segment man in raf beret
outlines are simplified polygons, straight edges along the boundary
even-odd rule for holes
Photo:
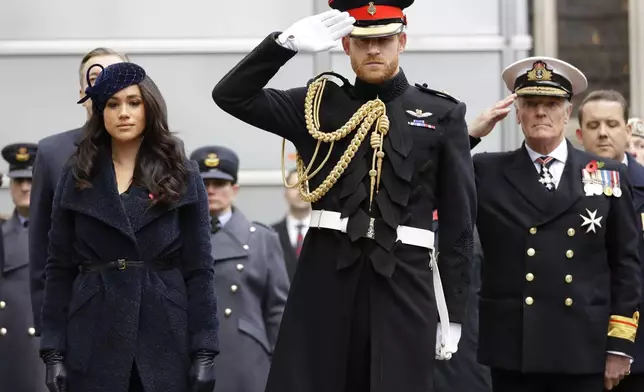
[[[448,359],[457,349],[469,283],[469,270],[473,249],[473,226],[476,214],[476,195],[464,104],[450,96],[420,84],[410,84],[398,62],[407,42],[405,10],[414,0],[330,0],[331,11],[300,20],[285,31],[272,33],[217,84],[211,95],[219,107],[243,121],[293,142],[298,152],[296,185],[303,199],[312,203],[311,223],[304,242],[289,297],[267,384],[266,392],[337,392],[388,391],[423,392],[432,391],[434,359]],[[264,88],[278,70],[299,52],[318,52],[332,49],[340,38],[356,76],[354,83],[333,72],[318,76],[304,87],[282,90]],[[438,237],[440,256],[435,257],[432,213],[437,207],[442,218]]]
[[[281,246],[277,233],[267,226],[247,219],[234,202],[239,189],[238,178],[239,159],[235,152],[223,146],[204,146],[194,151],[189,158],[197,162],[207,190],[212,226],[211,240],[212,254],[215,264],[215,286],[218,297],[218,306],[220,353],[216,360],[217,385],[214,392],[263,392],[271,363],[271,357],[276,341],[289,289],[289,282]]]
[[[14,391],[24,391],[43,392],[48,391],[44,383],[44,366],[39,356],[39,338],[34,336],[35,330],[32,321],[32,310],[30,302],[28,228],[30,213],[30,195],[32,176],[32,169],[36,157],[37,145],[29,143],[17,143],[9,145],[2,149],[2,156],[9,165],[7,176],[10,180],[10,194],[15,207],[13,214],[9,220],[2,222],[2,237],[0,241],[4,246],[4,250],[0,256],[3,260],[0,271],[0,359],[0,385]]]
[[[508,152],[478,154],[474,156],[478,201],[477,225],[484,254],[480,300],[479,362],[490,366],[494,391],[522,392],[595,391],[610,390],[628,374],[639,320],[641,274],[638,256],[639,233],[632,200],[632,187],[624,166],[618,162],[575,149],[564,137],[564,128],[571,115],[571,98],[587,89],[587,79],[577,68],[561,60],[543,57],[533,57],[518,61],[504,69],[502,76],[508,89],[517,94],[516,116],[526,139],[519,149]]]

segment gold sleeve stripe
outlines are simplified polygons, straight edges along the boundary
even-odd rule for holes
[[[615,315],[611,316],[610,318],[608,330],[608,336],[613,337],[624,339],[634,342],[637,332],[639,319],[639,315],[636,311],[633,318]]]

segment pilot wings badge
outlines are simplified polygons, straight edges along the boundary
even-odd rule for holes
[[[429,112],[424,112],[420,109],[415,109],[417,110],[406,110],[407,113],[412,116],[419,118],[425,118],[429,117],[433,115],[433,113]]]

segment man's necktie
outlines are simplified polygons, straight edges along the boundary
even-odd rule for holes
[[[296,244],[295,251],[297,257],[299,258],[300,253],[301,253],[303,241],[303,232],[304,226],[303,224],[299,224],[296,226],[298,231],[297,234]]]
[[[540,166],[540,175],[539,182],[545,187],[548,192],[554,192],[555,188],[554,178],[552,174],[549,169],[551,165],[555,162],[555,158],[548,156],[543,156],[536,159],[536,161]]]
[[[212,218],[211,221],[211,233],[217,233],[221,228],[221,224],[218,218]]]

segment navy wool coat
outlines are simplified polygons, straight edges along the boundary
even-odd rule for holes
[[[108,151],[103,151],[99,157],[91,188],[81,190],[75,187],[75,180],[68,166],[64,169],[54,195],[42,323],[41,350],[56,349],[64,353],[69,379],[69,392],[108,392],[128,390],[131,367],[136,363],[145,391],[187,392],[191,354],[200,349],[219,352],[217,306],[214,285],[214,268],[210,244],[207,193],[195,165],[186,163],[190,170],[186,191],[179,201],[168,207],[151,207],[148,191],[134,185],[126,196],[118,194],[113,166]],[[143,261],[148,264],[170,263],[174,268],[162,270],[152,268],[130,267],[123,270],[107,269],[90,272],[79,272],[78,264],[86,261],[107,262],[121,259]]]

